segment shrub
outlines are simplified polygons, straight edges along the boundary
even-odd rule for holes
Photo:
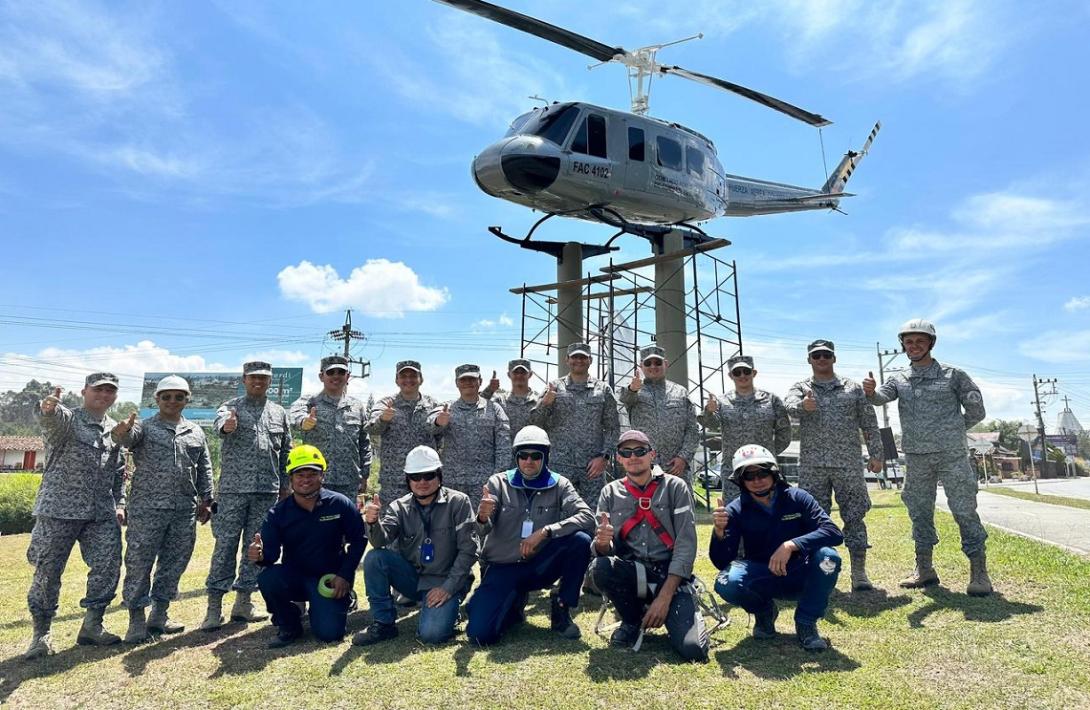
[[[34,521],[31,513],[36,495],[41,483],[42,474],[32,473],[0,473],[0,534],[13,534],[30,532]]]

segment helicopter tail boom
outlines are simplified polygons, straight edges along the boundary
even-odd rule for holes
[[[842,192],[855,169],[867,154],[874,139],[881,127],[880,120],[874,126],[863,146],[859,151],[848,151],[821,189],[821,193],[837,194]]]

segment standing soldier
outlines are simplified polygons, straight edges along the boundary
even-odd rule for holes
[[[259,532],[268,510],[290,491],[285,469],[292,440],[287,414],[281,406],[268,400],[266,394],[272,375],[271,364],[254,360],[243,365],[245,395],[229,400],[218,409],[213,428],[222,439],[221,470],[215,512],[212,523],[215,545],[206,585],[208,592],[208,608],[200,629],[208,631],[223,626],[222,598],[229,589],[236,590],[236,598],[230,614],[231,620],[247,622],[265,620],[268,614],[256,610],[250,599],[257,587],[258,568],[245,557],[238,565],[239,541],[249,541]]]
[[[511,384],[510,392],[493,396],[499,388],[499,381],[495,374],[487,387],[481,391],[481,395],[498,403],[508,417],[512,439],[524,426],[540,423],[532,420],[531,413],[539,401],[539,396],[531,390],[529,383],[532,373],[531,364],[528,359],[512,359],[508,365],[508,374]],[[509,466],[513,467],[517,464],[513,458]]]
[[[838,377],[834,371],[835,345],[830,340],[817,340],[808,345],[808,361],[812,369],[812,376],[792,386],[785,400],[786,409],[800,422],[799,487],[810,493],[827,514],[831,514],[832,495],[834,491],[844,524],[843,533],[851,560],[851,584],[854,592],[873,589],[865,569],[868,539],[864,517],[872,505],[860,461],[859,431],[863,433],[869,456],[868,470],[876,473],[882,469],[882,444],[873,407],[868,402],[861,386],[850,379]]]
[[[701,424],[710,431],[720,431],[722,444],[720,456],[723,463],[729,462],[738,448],[746,444],[758,444],[778,455],[789,446],[791,439],[791,422],[787,409],[777,395],[755,388],[754,383],[757,372],[754,368],[753,357],[739,355],[728,359],[728,373],[734,385],[734,393],[723,393],[721,402],[714,395],[710,396],[699,418]],[[740,489],[725,476],[721,476],[724,499],[728,502],[739,496]]]
[[[862,382],[868,401],[877,406],[897,399],[902,433],[902,445],[907,457],[908,470],[902,496],[912,523],[912,532],[916,550],[916,569],[900,583],[902,587],[915,588],[937,584],[939,579],[932,563],[932,550],[939,540],[934,525],[934,507],[938,482],[942,482],[949,507],[959,527],[963,552],[970,559],[971,570],[967,593],[974,596],[986,596],[993,591],[987,570],[985,544],[987,534],[977,513],[977,479],[969,464],[965,431],[984,419],[985,411],[980,390],[965,372],[955,367],[942,365],[930,355],[937,338],[934,325],[926,320],[912,319],[900,327],[899,338],[911,363],[910,373],[898,373],[877,389],[872,373]]]
[[[397,362],[395,381],[399,389],[398,394],[381,398],[372,409],[366,427],[367,434],[381,437],[379,448],[380,465],[379,476],[380,487],[383,498],[389,502],[409,493],[405,480],[404,466],[407,453],[418,445],[435,446],[435,441],[428,419],[429,412],[437,405],[434,399],[419,392],[423,379],[420,362],[412,360]]]
[[[27,554],[28,560],[35,570],[27,599],[33,622],[33,638],[23,658],[30,659],[53,654],[50,631],[52,619],[57,613],[62,574],[73,546],[78,540],[82,557],[89,567],[85,597],[79,603],[87,611],[77,637],[78,644],[108,645],[120,642],[120,637],[105,630],[102,624],[104,612],[115,594],[120,575],[121,553],[121,524],[124,520],[123,496],[124,462],[120,447],[111,440],[110,430],[117,423],[105,414],[117,398],[118,378],[110,373],[96,373],[87,377],[82,391],[83,405],[73,410],[60,404],[61,389],[57,388],[40,403],[40,421],[49,454],[33,510],[35,521]]]
[[[191,394],[187,380],[171,374],[159,381],[155,391],[158,414],[136,423],[136,413],[113,428],[112,438],[133,452],[135,468],[127,501],[127,524],[123,599],[129,611],[129,626],[124,639],[128,644],[147,640],[150,632],[171,634],[183,631],[185,627],[168,619],[168,607],[177,596],[179,581],[192,555],[196,538],[196,523],[209,521],[213,491],[212,468],[205,434],[202,428],[182,415]],[[145,609],[150,603],[151,615],[145,618]],[[150,579],[155,565],[154,584]]]
[[[608,384],[588,375],[592,359],[589,344],[573,343],[567,347],[568,377],[552,382],[534,410],[535,422],[547,431],[552,442],[551,468],[571,481],[589,507],[595,506],[605,481],[603,477],[613,451],[619,430],[619,413],[615,394]]]
[[[481,374],[478,365],[462,364],[455,369],[459,398],[434,409],[428,420],[441,447],[440,451],[443,462],[445,486],[469,495],[474,505],[479,501],[482,487],[493,473],[508,470],[511,458],[511,438],[508,418],[499,404],[480,396]]]
[[[655,464],[661,467],[666,473],[683,477],[691,490],[692,484],[690,465],[699,443],[699,433],[694,404],[689,400],[686,387],[666,380],[669,363],[662,347],[651,345],[640,349],[641,368],[637,368],[629,384],[618,387],[617,396],[627,411],[631,428],[645,432],[651,440],[656,452]]]
[[[328,464],[323,487],[338,492],[354,501],[366,488],[371,462],[371,450],[369,438],[364,428],[368,414],[365,402],[346,393],[347,385],[350,378],[349,361],[344,356],[332,355],[321,359],[319,378],[323,384],[323,392],[311,397],[302,397],[292,404],[289,415],[290,422],[303,431],[303,441],[318,448],[323,454]]]

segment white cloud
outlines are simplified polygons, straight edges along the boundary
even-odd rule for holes
[[[473,323],[471,327],[474,330],[491,330],[500,327],[514,327],[514,320],[505,313],[503,313],[495,319],[482,319]]]
[[[273,350],[264,351],[249,353],[242,358],[243,362],[258,360],[268,362],[276,366],[294,365],[309,362],[313,359],[311,355],[300,351]]]
[[[1038,337],[1023,341],[1018,346],[1019,352],[1029,358],[1051,363],[1085,363],[1090,362],[1090,330],[1075,331],[1067,330],[1051,330],[1043,333]]]
[[[1074,312],[1090,308],[1090,296],[1080,296],[1076,297],[1073,297],[1064,304],[1064,309],[1069,312]]]
[[[392,262],[386,259],[370,259],[362,266],[354,268],[347,278],[341,278],[336,269],[330,265],[319,266],[305,260],[294,266],[289,266],[280,271],[277,277],[282,295],[287,299],[307,303],[315,313],[326,313],[349,307],[371,316],[383,318],[400,318],[408,311],[429,311],[438,309],[450,299],[448,289],[424,286],[415,272],[403,262]]]

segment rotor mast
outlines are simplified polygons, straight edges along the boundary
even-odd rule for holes
[[[663,48],[694,40],[703,39],[703,32],[698,34],[671,42],[649,46],[616,54],[611,59],[588,65],[588,70],[616,61],[626,66],[628,76],[631,101],[631,112],[637,115],[646,115],[649,109],[649,98],[652,79],[662,65],[656,62],[657,52]]]

